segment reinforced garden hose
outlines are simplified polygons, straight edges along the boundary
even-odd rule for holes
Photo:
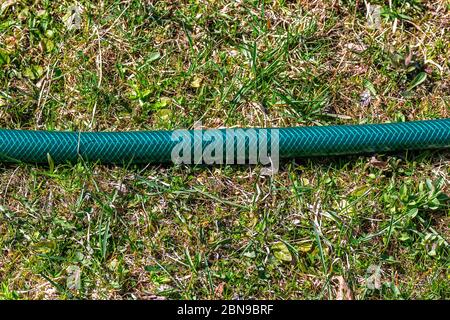
[[[57,163],[74,162],[81,158],[85,161],[122,164],[137,163],[161,163],[173,160],[173,151],[183,138],[190,139],[193,143],[188,151],[194,158],[197,151],[205,148],[213,141],[221,143],[223,148],[218,149],[227,157],[226,151],[233,151],[233,158],[240,154],[245,154],[245,159],[249,158],[250,149],[263,137],[267,140],[267,153],[271,154],[277,149],[280,158],[339,155],[408,150],[450,148],[450,119],[440,119],[399,123],[279,128],[223,129],[172,131],[103,132],[68,132],[9,130],[0,130],[0,162],[9,162],[48,163],[50,161]],[[226,143],[230,143],[230,133],[243,140],[234,140],[228,149]],[[202,139],[203,135],[210,139]]]

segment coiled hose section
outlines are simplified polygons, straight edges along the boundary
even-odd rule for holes
[[[201,130],[204,133],[214,133],[222,136],[221,142],[225,145],[227,132],[234,132],[237,137],[244,136],[244,143],[233,142],[234,154],[248,154],[248,150],[255,144],[263,133],[268,140],[268,154],[274,149],[270,141],[277,132],[277,150],[280,158],[339,155],[408,150],[450,148],[450,119],[440,119],[399,123],[356,125],[276,128],[233,129]],[[0,130],[0,162],[48,163],[50,158],[54,163],[76,162],[80,159],[107,164],[154,163],[171,162],[173,148],[181,141],[174,138],[173,131],[103,132],[68,132],[9,130]],[[195,140],[200,130],[186,130],[183,136],[193,140],[193,144],[190,153],[194,153],[196,148],[207,146],[208,142],[203,140]]]

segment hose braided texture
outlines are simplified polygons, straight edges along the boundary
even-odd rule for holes
[[[311,156],[321,156],[411,150],[450,148],[450,119],[435,120],[419,121],[401,123],[307,127],[258,129],[234,129],[202,130],[203,133],[210,131],[220,132],[223,136],[225,141],[226,132],[232,130],[238,135],[246,135],[245,143],[238,143],[234,144],[235,153],[246,152],[257,140],[262,131],[268,132],[269,139],[275,129],[278,134],[279,158],[287,158]],[[98,161],[105,164],[110,163],[124,164],[131,163],[158,163],[171,161],[171,154],[173,149],[179,141],[172,138],[173,131],[111,132],[65,132],[10,130],[0,130],[0,162],[11,162],[47,163],[49,155],[55,163],[76,162],[79,158],[89,161]],[[197,130],[188,130],[187,135],[195,141],[194,137]],[[204,147],[208,144],[203,141],[200,146]],[[197,146],[192,146],[192,154]]]

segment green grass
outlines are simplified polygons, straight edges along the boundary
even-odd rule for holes
[[[450,298],[449,230],[450,154],[447,150],[382,155],[303,159],[282,162],[279,173],[272,177],[262,176],[260,166],[142,166],[120,167],[81,163],[71,166],[0,165],[0,299],[71,299],[76,298],[171,299],[242,298],[313,299],[446,299]],[[94,2],[82,1],[81,28],[69,30],[65,23],[71,2],[39,1],[3,1],[0,10],[0,128],[103,131],[191,128],[198,119],[208,128],[243,126],[292,126],[399,121],[449,117],[450,105],[450,6],[441,1],[372,1],[380,6],[381,24],[375,28],[368,27],[365,2],[343,1],[216,1],[148,2],[130,0]],[[360,102],[364,91],[371,101]]]

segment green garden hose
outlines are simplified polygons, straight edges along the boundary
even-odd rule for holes
[[[226,133],[232,132],[238,137],[244,137],[243,143],[233,142],[234,156],[242,152],[247,155],[249,151],[263,134],[268,140],[268,153],[273,153],[276,146],[280,158],[338,155],[393,151],[450,148],[450,119],[439,120],[416,121],[401,123],[329,126],[257,129],[186,130],[183,136],[195,142],[190,150],[193,155],[197,149],[206,147],[209,142],[202,140],[197,144],[195,139],[198,134],[217,134],[210,141],[217,140],[218,134],[222,136],[223,150],[225,156]],[[87,161],[122,164],[135,163],[161,163],[173,160],[171,153],[181,140],[174,138],[174,131],[110,132],[68,132],[9,130],[0,130],[0,162],[11,162],[46,163],[50,160],[56,163],[74,162],[81,158]],[[272,143],[276,132],[277,136],[276,144]]]

